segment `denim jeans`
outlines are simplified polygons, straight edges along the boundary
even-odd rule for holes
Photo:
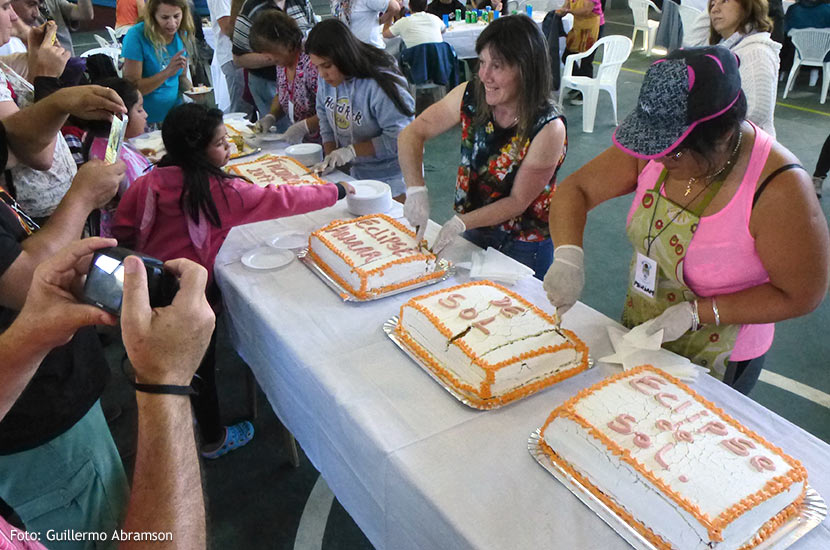
[[[553,245],[550,238],[540,241],[530,242],[513,239],[510,234],[502,230],[493,228],[470,229],[462,234],[469,241],[484,249],[489,246],[518,261],[534,270],[534,276],[542,281],[553,260]]]

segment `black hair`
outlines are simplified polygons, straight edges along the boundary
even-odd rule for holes
[[[715,167],[711,160],[717,157],[718,149],[723,146],[724,139],[739,132],[747,112],[747,102],[742,89],[739,96],[733,105],[721,115],[697,124],[686,137],[673,151],[687,150],[692,152],[708,165],[707,172],[711,172]]]
[[[125,79],[117,77],[106,77],[92,83],[94,84],[113,89],[121,98],[128,112],[132,109],[135,104],[139,101],[140,96],[139,91],[135,84]],[[84,159],[89,160],[89,152],[93,142],[96,137],[105,137],[109,135],[111,125],[110,121],[84,121],[83,125],[87,132],[83,142],[81,151]]]
[[[221,220],[210,190],[211,178],[219,178],[220,182],[236,178],[211,163],[206,154],[206,149],[214,138],[217,128],[223,125],[223,114],[221,110],[194,103],[185,103],[170,110],[164,120],[162,127],[162,138],[167,152],[159,163],[159,167],[176,166],[182,168],[183,186],[179,202],[183,212],[198,224],[200,210],[204,213],[210,223],[217,227],[221,227]],[[227,203],[227,198],[224,193],[224,186],[219,187]]]
[[[406,89],[406,81],[393,58],[383,50],[358,40],[344,23],[336,19],[327,19],[314,26],[309,33],[305,45],[306,53],[329,59],[344,76],[359,78],[373,78],[384,92],[394,103],[399,112],[411,117],[415,113],[404,103],[400,89]]]
[[[425,11],[427,7],[427,0],[410,0],[409,5],[410,10],[414,13],[419,12]]]
[[[552,99],[552,76],[547,44],[537,24],[529,17],[523,14],[501,17],[486,26],[476,41],[476,51],[479,55],[486,46],[491,54],[519,70],[518,135],[527,135],[532,127],[539,113],[554,106]],[[492,115],[490,107],[486,104],[484,87],[476,75],[475,81],[476,99],[476,109],[475,124],[483,126],[488,122]]]
[[[295,20],[284,12],[276,9],[269,9],[260,11],[255,17],[251,26],[249,35],[251,48],[256,52],[268,51],[270,44],[280,44],[290,51],[294,51],[302,47],[303,34]]]

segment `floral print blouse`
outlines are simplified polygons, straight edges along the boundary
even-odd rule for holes
[[[277,87],[280,106],[285,114],[289,114],[289,101],[293,102],[293,123],[316,115],[316,100],[318,77],[318,72],[316,68],[311,62],[309,56],[303,52],[299,57],[293,82],[288,82],[287,69],[283,67],[277,67]],[[319,143],[319,134],[315,134],[312,138]]]
[[[516,134],[517,126],[504,129],[497,127],[492,119],[483,127],[473,126],[476,109],[474,84],[469,82],[462,99],[461,112],[462,135],[461,140],[461,163],[458,170],[454,211],[461,213],[473,211],[510,195],[515,177],[534,137],[549,122],[561,117],[565,121],[552,104],[539,114],[526,139],[522,142]],[[501,230],[509,233],[513,239],[524,241],[541,241],[550,237],[548,222],[550,202],[555,187],[556,175],[565,157],[567,140],[552,177],[540,194],[521,215],[497,225]]]

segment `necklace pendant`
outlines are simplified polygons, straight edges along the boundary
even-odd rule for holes
[[[694,180],[694,178],[691,178],[687,184],[686,187],[684,194],[684,197],[687,197],[691,192],[691,186]]]

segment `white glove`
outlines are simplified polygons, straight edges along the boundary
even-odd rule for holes
[[[462,220],[456,215],[443,225],[436,239],[432,249],[434,254],[437,256],[461,234],[466,230],[466,226]]]
[[[406,187],[406,198],[403,211],[405,217],[411,226],[417,230],[416,241],[420,243],[423,238],[428,224],[430,208],[426,186]]]
[[[267,133],[274,125],[276,121],[275,117],[269,113],[263,117],[255,124],[254,131],[257,133]]]
[[[301,143],[308,134],[309,133],[307,124],[305,119],[291,125],[284,133],[275,135],[276,139],[285,141],[292,145]]]
[[[554,253],[554,260],[544,278],[543,287],[551,304],[555,306],[560,319],[576,302],[581,295],[585,283],[584,262],[584,252],[581,247],[574,245],[563,245],[555,248]]]
[[[693,306],[691,302],[683,302],[667,308],[662,314],[652,320],[647,330],[647,334],[651,335],[662,329],[664,331],[662,340],[664,343],[673,341],[681,337],[687,332],[696,328],[695,323],[696,320],[693,311]]]
[[[340,148],[334,150],[325,157],[322,162],[315,164],[311,169],[312,171],[320,173],[324,175],[332,172],[335,168],[347,164],[356,158],[356,154],[353,145],[348,145],[348,146]]]

